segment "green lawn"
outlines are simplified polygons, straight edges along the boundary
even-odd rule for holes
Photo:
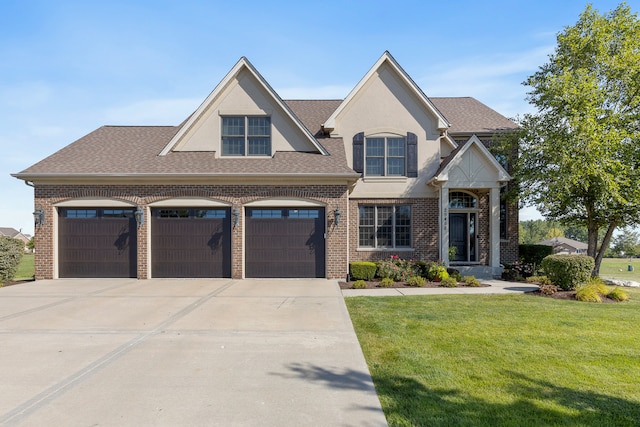
[[[640,289],[628,289],[632,300],[625,303],[593,304],[523,295],[454,295],[407,297],[362,297],[345,299],[387,419],[391,426],[456,426],[479,425],[504,426],[638,426],[640,422],[640,339]]]
[[[602,260],[600,272],[600,277],[604,278],[626,280],[640,282],[640,259],[636,258],[606,258]],[[633,271],[629,272],[627,267],[631,264]]]
[[[14,280],[18,281],[21,280],[28,280],[33,279],[34,273],[34,254],[25,254],[22,259],[18,267]]]

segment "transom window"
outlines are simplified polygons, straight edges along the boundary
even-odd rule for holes
[[[463,192],[451,192],[449,195],[449,208],[454,209],[477,209],[477,199],[473,196],[467,193]]]
[[[369,176],[406,176],[406,146],[404,137],[376,137],[374,138],[366,138],[365,143],[365,155],[366,163],[365,174]]]
[[[407,205],[401,205],[397,206],[359,206],[359,247],[366,248],[407,248],[411,247],[411,207]]]
[[[248,116],[227,116],[222,118],[222,156],[271,156],[271,132],[270,117]]]

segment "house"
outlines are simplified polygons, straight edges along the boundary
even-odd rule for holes
[[[540,245],[552,246],[554,254],[587,254],[588,245],[585,243],[564,237],[555,237],[538,243]]]
[[[13,228],[7,227],[0,227],[0,236],[8,237],[20,240],[24,243],[25,247],[25,252],[29,251],[27,245],[31,238],[28,234],[23,234],[21,230],[17,230]]]
[[[35,188],[36,230],[36,278],[91,277],[136,277],[140,279],[164,277],[307,277],[346,278],[349,261],[387,259],[393,254],[408,259],[437,260],[485,275],[500,274],[500,264],[517,260],[518,207],[501,201],[500,193],[511,177],[487,147],[496,133],[516,128],[514,123],[473,98],[428,98],[390,54],[385,51],[344,100],[282,100],[248,60],[242,57],[190,117],[177,126],[103,126],[14,176]],[[449,259],[449,247],[456,247],[454,259]]]

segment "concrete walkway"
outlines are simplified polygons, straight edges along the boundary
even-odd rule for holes
[[[399,296],[422,295],[464,294],[515,294],[535,291],[539,289],[538,286],[515,282],[508,282],[500,280],[480,280],[482,284],[491,285],[487,287],[461,287],[451,288],[441,287],[431,288],[427,287],[423,288],[388,288],[366,289],[343,289],[342,293],[344,297],[365,296]]]
[[[337,282],[325,280],[93,280],[78,279],[36,282],[0,288],[0,379],[0,425],[126,426],[385,426],[386,421]]]

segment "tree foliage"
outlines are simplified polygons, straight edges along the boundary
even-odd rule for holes
[[[640,216],[640,21],[626,4],[622,3],[613,11],[602,15],[589,4],[574,26],[567,27],[557,37],[557,47],[547,63],[525,81],[525,85],[529,86],[528,99],[537,109],[537,113],[520,117],[519,159],[515,168],[521,196],[526,203],[535,205],[544,216],[567,225],[587,227],[588,254],[596,259],[594,273],[598,274],[601,259],[615,228],[635,224]],[[602,228],[606,231],[601,242],[598,237]]]

